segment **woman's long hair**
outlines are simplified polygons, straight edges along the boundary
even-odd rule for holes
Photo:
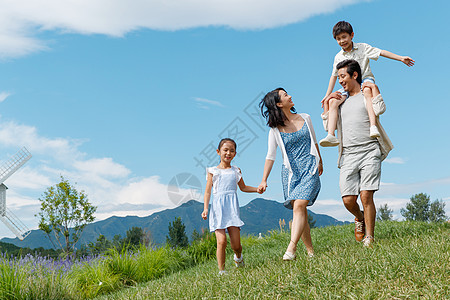
[[[261,113],[266,120],[269,127],[273,128],[279,126],[285,126],[285,122],[287,119],[281,108],[275,105],[281,101],[279,94],[279,90],[286,92],[285,89],[280,87],[266,94],[261,101],[259,105],[261,109]],[[291,112],[296,113],[295,107],[291,107]]]

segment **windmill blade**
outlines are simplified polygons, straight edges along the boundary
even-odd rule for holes
[[[21,149],[5,163],[0,167],[0,183],[2,183],[21,167],[24,164],[32,157],[31,153],[24,147]]]
[[[1,184],[0,185],[0,216],[5,216],[6,212],[6,192],[7,188],[3,183]]]
[[[0,219],[21,241],[32,232],[27,228],[25,224],[20,221],[10,210],[6,208],[6,191],[7,187],[3,184],[0,184]]]
[[[4,215],[0,215],[0,219],[17,237],[21,240],[22,240],[27,236],[29,235],[31,231],[27,228],[25,224],[20,221],[9,209],[6,209]]]

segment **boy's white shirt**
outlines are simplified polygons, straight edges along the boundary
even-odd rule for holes
[[[369,78],[375,79],[370,67],[370,59],[378,60],[382,50],[365,43],[353,43],[353,47],[351,51],[346,52],[342,49],[336,54],[333,65],[332,76],[338,76],[336,65],[340,62],[349,59],[353,59],[357,61],[360,65],[361,69],[362,79]]]
[[[288,193],[289,195],[290,184],[293,173],[284,145],[281,135],[277,127],[275,127],[270,129],[268,137],[268,150],[267,154],[266,159],[275,161],[276,157],[276,153],[277,145],[280,149],[282,154],[283,164],[289,173],[288,180]],[[314,156],[316,161],[313,171],[309,171],[313,174],[317,171],[320,158],[318,151],[316,147],[317,142],[314,129],[309,115],[305,113],[298,114],[304,119],[309,131],[310,135],[311,143],[310,154]]]
[[[380,146],[381,154],[381,159],[382,161],[387,157],[389,153],[394,147],[386,132],[382,126],[379,119],[379,115],[383,114],[386,110],[385,104],[381,94],[379,94],[372,98],[372,102],[373,108],[376,118],[376,125],[380,133],[380,137],[377,138]],[[340,109],[338,114],[337,129],[337,134],[339,142],[338,149],[339,147],[338,164],[338,168],[342,167],[341,166],[341,158],[343,150],[342,141],[342,128],[340,118],[341,118]],[[321,114],[322,119],[325,130],[327,131],[328,127],[328,116],[329,112]],[[364,106],[367,100],[364,96]]]

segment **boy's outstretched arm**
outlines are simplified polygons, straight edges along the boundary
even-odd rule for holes
[[[386,50],[382,50],[380,54],[380,56],[382,56],[391,59],[400,61],[410,67],[414,65],[415,63],[415,61],[411,58],[407,56],[401,56],[393,53]]]

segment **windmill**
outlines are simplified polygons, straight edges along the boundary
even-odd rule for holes
[[[31,158],[31,153],[24,147],[13,156],[5,163],[0,167],[0,219],[21,241],[31,232],[10,210],[6,208],[6,192],[7,188],[3,182],[19,169],[23,165]]]

